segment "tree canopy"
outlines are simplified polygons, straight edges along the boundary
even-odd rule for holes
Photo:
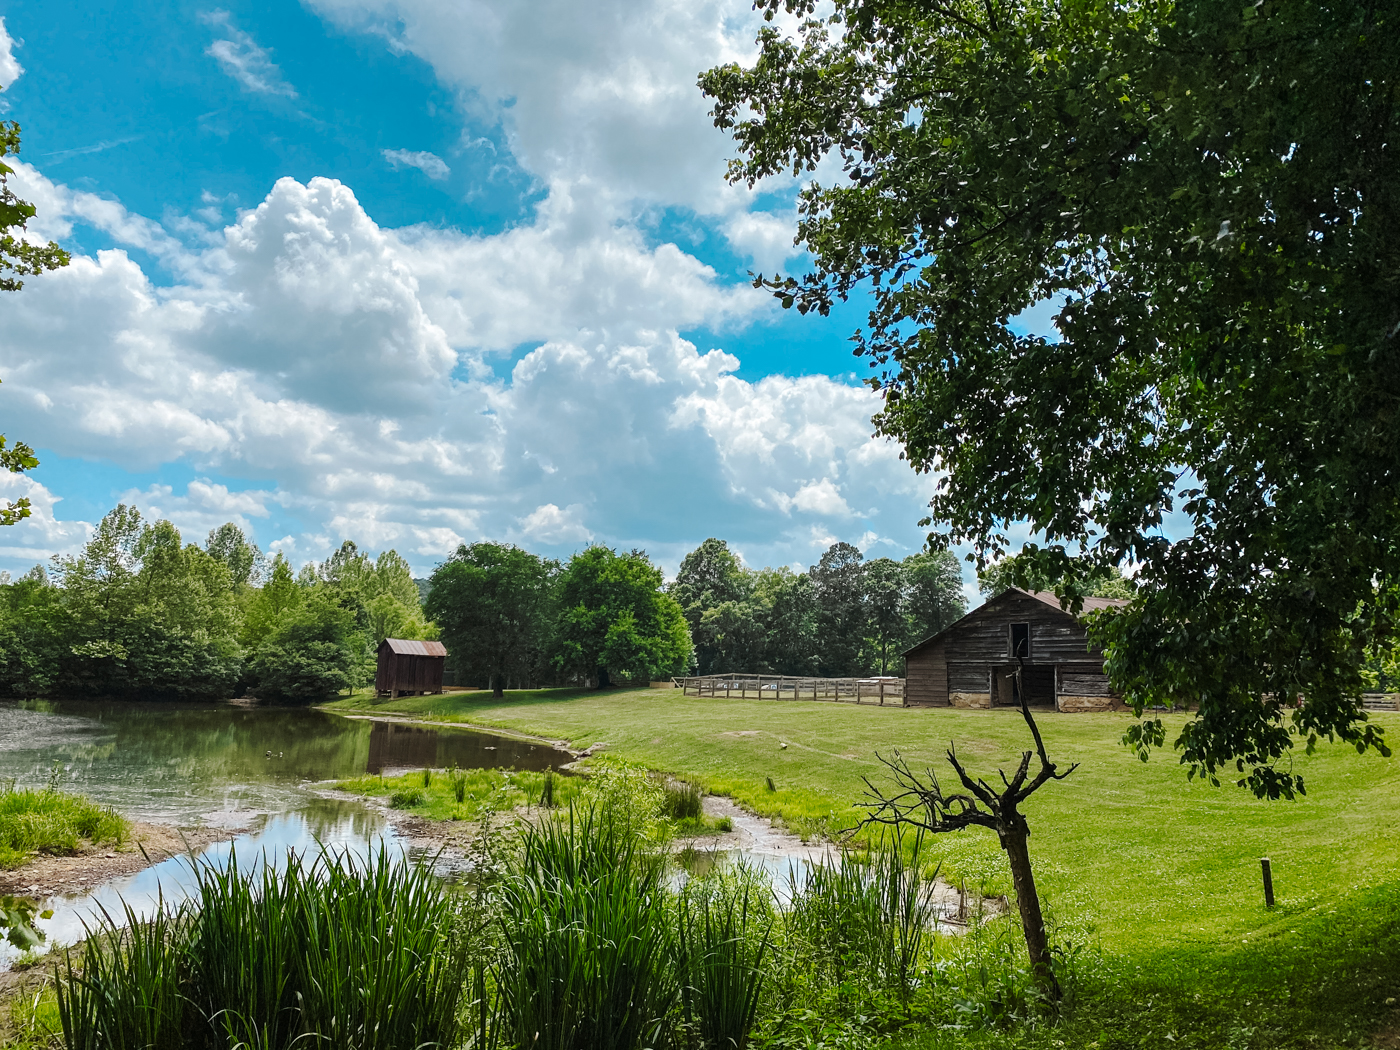
[[[462,546],[432,573],[426,611],[440,629],[456,671],[472,679],[484,678],[496,696],[501,696],[508,679],[514,678],[518,684],[543,678],[555,613],[555,591],[559,563],[510,545],[480,542]]]
[[[602,688],[613,679],[648,679],[685,672],[694,654],[686,622],[677,601],[662,590],[663,575],[640,550],[621,555],[607,547],[593,546],[573,556],[561,574],[559,592],[560,611],[555,662],[561,671],[593,679]]]
[[[70,256],[52,241],[42,245],[24,237],[27,221],[37,213],[35,207],[17,196],[8,186],[8,178],[15,170],[0,160],[0,291],[18,291],[24,286],[20,276],[35,275],[68,265]],[[39,464],[31,448],[20,441],[9,447],[5,435],[0,435],[0,469],[18,473],[34,468]],[[0,121],[0,158],[18,154],[21,142],[20,127],[16,122]],[[17,501],[0,505],[0,526],[14,524],[31,514],[29,499],[23,498]]]
[[[16,582],[0,574],[0,696],[88,695],[124,699],[218,699],[249,692],[260,698],[292,702],[327,700],[348,687],[366,684],[374,676],[374,645],[387,608],[395,635],[433,637],[436,627],[424,620],[407,562],[392,550],[372,561],[348,541],[326,563],[308,565],[297,575],[281,553],[269,562],[234,522],[210,531],[205,548],[186,543],[171,521],[147,522],[136,508],[122,505],[107,513],[79,555],[54,559],[49,572],[38,566]]]
[[[865,562],[863,553],[848,543],[834,543],[808,571],[799,574],[787,567],[748,570],[722,539],[709,538],[684,558],[670,592],[681,605],[695,645],[696,671],[701,674],[737,672],[792,675],[902,674],[902,654],[907,648],[942,629],[966,611],[958,559],[946,551],[912,555],[899,562],[884,557]]]
[[[1400,174],[1393,158],[1400,107],[1400,34],[1394,5],[1293,0],[1102,3],[1097,0],[837,0],[819,16],[811,0],[758,0],[767,19],[753,66],[723,65],[700,76],[718,126],[733,132],[740,151],[729,178],[752,183],[774,173],[839,170],[842,178],[811,182],[800,196],[797,240],[812,256],[803,276],[758,278],[790,307],[822,313],[860,287],[871,291],[870,317],[855,341],[885,399],[876,428],[901,442],[913,467],[939,474],[930,514],[940,541],[970,543],[982,567],[1005,552],[1007,525],[1024,520],[1044,539],[1017,566],[1055,580],[1072,608],[1102,567],[1136,563],[1137,596],[1127,609],[1095,620],[1113,680],[1134,707],[1174,700],[1198,709],[1174,743],[1192,775],[1229,775],[1261,796],[1290,796],[1305,786],[1286,758],[1295,739],[1338,738],[1389,753],[1357,702],[1368,657],[1393,643],[1400,609]],[[1053,311],[1056,338],[1023,334],[1017,316],[1036,303]],[[1160,720],[1141,721],[1127,739],[1143,751],[1166,742]],[[771,22],[784,9],[800,18],[794,36]]]

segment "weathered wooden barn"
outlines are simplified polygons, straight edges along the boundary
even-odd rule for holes
[[[906,652],[905,704],[909,706],[946,706],[976,708],[1020,705],[1019,689],[1024,687],[1029,705],[1052,706],[1061,711],[1094,711],[1122,707],[1103,671],[1103,652],[1091,648],[1083,619],[1063,610],[1055,594],[1009,589]],[[1083,613],[1126,603],[1118,599],[1086,598]],[[1024,671],[1019,687],[1015,675],[1018,655],[1024,658]]]
[[[379,644],[376,679],[376,693],[393,698],[405,695],[442,692],[446,650],[441,642],[397,639],[386,639]]]

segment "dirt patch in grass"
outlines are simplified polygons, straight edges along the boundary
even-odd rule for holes
[[[53,895],[69,896],[88,891],[113,878],[134,873],[175,855],[199,851],[216,842],[231,839],[243,829],[204,828],[184,829],[166,825],[133,822],[131,839],[120,847],[85,845],[69,855],[38,855],[16,869],[0,871],[0,893],[42,898]]]

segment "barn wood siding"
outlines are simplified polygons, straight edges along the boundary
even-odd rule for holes
[[[954,662],[950,660],[947,665],[948,689],[950,693],[974,693],[987,694],[989,690],[990,673],[991,669],[990,664],[976,663]]]
[[[940,641],[926,647],[906,660],[905,689],[905,702],[907,706],[949,706],[947,661],[944,643]]]
[[[1061,673],[1059,692],[1064,695],[1087,696],[1113,696],[1107,676],[1100,672],[1095,674],[1073,674]]]
[[[1113,694],[1104,675],[1101,654],[1090,646],[1087,628],[1078,618],[1041,598],[1015,591],[1002,595],[972,613],[940,635],[906,653],[909,703],[924,706],[998,706],[1013,703],[1009,678],[1018,668],[1010,653],[1010,624],[1025,623],[1030,627],[1030,655],[1025,661],[1023,681],[1031,704],[1055,705],[1064,710],[1103,709],[1105,705],[1121,704]]]

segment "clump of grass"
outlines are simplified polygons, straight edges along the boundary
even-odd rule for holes
[[[70,1050],[94,1050],[239,1047],[284,1050],[294,1047],[347,1046],[364,1050],[457,1045],[459,996],[468,972],[455,904],[430,872],[393,858],[383,849],[363,862],[345,854],[323,854],[310,863],[291,851],[281,872],[268,861],[242,872],[231,855],[223,867],[197,866],[198,894],[178,907],[161,906],[146,920],[126,905],[118,918],[104,911],[81,948],[77,968],[70,955],[57,975],[58,1004],[65,1045]]]
[[[685,1026],[702,1047],[746,1049],[753,1029],[766,976],[763,962],[770,947],[774,918],[770,888],[757,875],[741,865],[720,877],[689,882],[678,898],[676,963],[682,991],[682,1006]]]
[[[553,796],[557,805],[565,805],[582,791],[582,779],[554,773],[489,769],[457,769],[433,778],[429,788],[422,787],[420,769],[398,776],[367,775],[336,783],[336,789],[358,795],[385,798],[392,806],[395,796],[404,795],[398,805],[431,820],[477,820],[490,811],[504,811],[538,804],[547,778],[553,780]]]
[[[84,842],[95,845],[122,845],[130,836],[130,824],[113,810],[102,806],[85,797],[52,790],[15,789],[12,782],[0,795],[0,869],[17,867],[39,852],[62,854],[76,852]]]
[[[422,780],[422,786],[426,788],[430,787],[432,782],[432,768],[425,767],[421,772]]]
[[[771,776],[765,776],[765,785],[768,792],[773,793],[777,791],[776,786]]]
[[[703,810],[702,794],[698,784],[683,780],[666,784],[662,804],[662,811],[669,819],[679,821],[697,821],[701,818]]]
[[[634,828],[598,803],[532,827],[524,826],[521,852],[503,882],[502,952],[496,978],[505,1039],[509,1045],[549,1047],[553,1050],[590,1050],[596,1046],[625,1050],[657,1045],[679,992],[671,967],[672,943],[662,854],[647,850]]]
[[[728,833],[733,831],[733,823],[731,818],[727,816],[718,817],[715,823],[715,829],[722,833]]]
[[[932,931],[935,911],[932,893],[938,870],[926,879],[921,872],[922,832],[906,847],[903,834],[896,834],[865,858],[845,849],[838,858],[827,858],[812,867],[802,886],[791,871],[789,927],[817,949],[816,956],[842,969],[857,968],[876,975],[884,984],[893,986],[906,1001],[915,984],[917,962]]]

